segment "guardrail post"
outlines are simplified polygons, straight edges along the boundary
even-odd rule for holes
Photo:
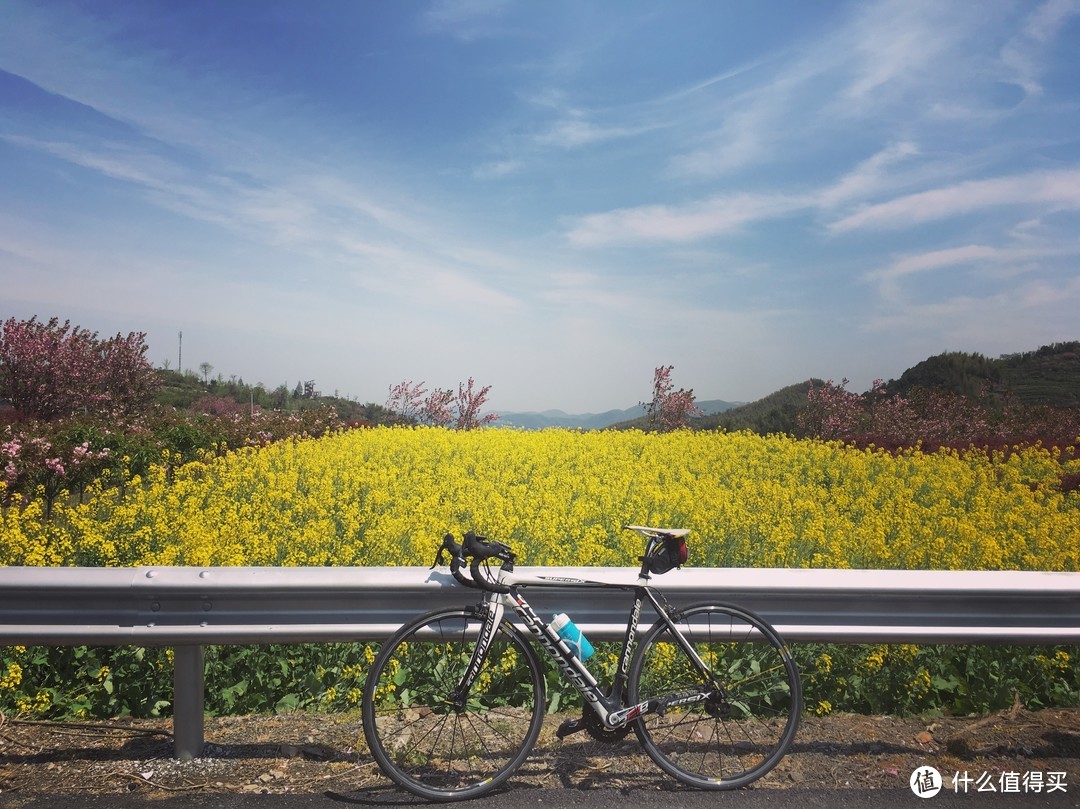
[[[183,762],[201,756],[204,745],[204,647],[192,645],[174,647],[174,745],[176,757]]]

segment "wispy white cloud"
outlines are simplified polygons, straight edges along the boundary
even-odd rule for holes
[[[34,149],[141,189],[149,200],[166,209],[272,245],[333,262],[340,267],[352,267],[352,276],[372,279],[359,285],[405,300],[414,300],[420,288],[430,299],[503,308],[517,306],[516,299],[477,277],[477,266],[452,254],[468,252],[467,248],[424,240],[426,225],[410,214],[376,201],[349,182],[322,172],[242,182],[222,174],[203,172],[196,177],[190,169],[172,161],[118,144],[79,144],[0,135],[3,140],[26,149]]]
[[[774,90],[768,102],[759,100],[744,108],[734,110],[726,115],[722,124],[702,139],[705,143],[675,155],[668,162],[669,171],[676,179],[713,178],[743,168],[753,166],[770,154],[778,138],[777,121],[783,106]]]
[[[17,0],[4,3],[20,24],[0,27],[0,49],[6,70],[65,100],[75,103],[134,133],[137,137],[231,162],[237,167],[262,154],[270,154],[271,136],[257,126],[246,126],[244,122],[257,120],[283,128],[298,115],[297,98],[267,96],[264,89],[233,80],[223,84],[221,73],[187,64],[164,49],[156,50],[128,45],[120,15],[93,15]]]
[[[1080,307],[1080,277],[1060,283],[1051,283],[1042,279],[1034,278],[982,296],[974,292],[929,300],[893,302],[884,311],[866,316],[861,328],[870,334],[885,333],[905,336],[919,334],[931,335],[938,351],[943,346],[989,354],[1016,351],[1016,346],[1027,345],[1033,346],[1075,338],[1075,313]]]
[[[907,297],[902,292],[901,282],[908,277],[946,271],[950,273],[966,273],[980,280],[971,286],[984,286],[991,280],[998,281],[1013,276],[1036,272],[1044,260],[1080,255],[1080,242],[1035,245],[1027,244],[1000,246],[973,244],[908,254],[897,258],[887,265],[865,274],[865,280],[876,283],[880,299],[892,305],[905,303]],[[929,289],[937,289],[934,284]]]
[[[975,180],[912,194],[882,203],[871,205],[830,225],[829,230],[834,233],[845,233],[860,229],[879,229],[908,227],[917,224],[970,213],[988,208],[1010,205],[1023,206],[1035,204],[1066,209],[1080,209],[1080,170],[1068,169],[1057,171],[1043,171],[982,180]]]
[[[850,50],[847,84],[840,96],[848,103],[878,104],[890,85],[925,84],[928,73],[946,57],[956,56],[956,47],[970,32],[971,17],[955,6],[928,0],[885,0],[877,3],[861,4],[847,27],[822,44],[823,50],[846,45]],[[818,58],[828,58],[822,50]]]
[[[451,269],[441,268],[425,273],[420,280],[420,287],[430,304],[442,311],[465,311],[490,313],[493,309],[508,310],[520,310],[521,302],[515,297],[465,272]],[[455,307],[472,307],[459,310]]]
[[[986,264],[1012,264],[1029,261],[1032,259],[1072,252],[1080,252],[1080,248],[1068,252],[1056,247],[1000,247],[973,244],[959,247],[948,248],[903,256],[884,267],[868,274],[867,278],[873,280],[891,280],[914,274],[975,263]]]
[[[1036,41],[1045,42],[1054,38],[1063,26],[1071,17],[1080,15],[1080,0],[1045,0],[1030,16],[1024,25],[1024,33]]]
[[[889,145],[857,166],[833,185],[823,190],[819,196],[819,203],[826,208],[831,208],[839,204],[853,200],[861,201],[873,195],[880,190],[884,182],[886,171],[894,166],[919,153],[919,149],[913,142],[901,141]]]
[[[566,234],[570,243],[582,247],[593,247],[651,242],[691,242],[734,231],[754,221],[784,216],[807,207],[807,197],[747,193],[720,196],[681,206],[651,205],[587,215],[573,221]]]
[[[717,98],[727,98],[727,85],[734,84],[769,60],[763,58],[752,60],[704,79],[642,97],[626,99],[617,103],[596,105],[581,100],[570,82],[578,82],[580,65],[573,71],[550,68],[545,72],[552,74],[542,87],[520,92],[520,97],[539,113],[539,120],[523,126],[528,135],[517,139],[516,149],[531,154],[538,148],[569,150],[616,140],[625,140],[661,134],[653,149],[671,152],[673,143],[684,149],[687,137],[698,142],[694,154],[683,156],[675,155],[675,172],[700,173],[692,164],[741,159],[730,142],[738,138],[738,129],[759,131],[758,127],[727,125],[728,132],[700,134],[699,129],[702,119],[715,119]],[[711,146],[719,142],[724,154],[720,158]],[[750,140],[740,142],[738,149],[750,148]],[[719,102],[725,107],[730,106],[727,100]]]
[[[176,167],[156,156],[119,143],[88,146],[71,142],[0,133],[0,140],[20,148],[43,152],[73,164],[98,172],[107,177],[151,187],[167,187],[177,174]]]
[[[607,126],[591,122],[579,116],[559,119],[533,138],[539,146],[552,146],[567,149],[571,149],[615,139],[628,137],[648,131],[654,127]]]
[[[697,143],[676,153],[669,162],[673,176],[684,179],[723,176],[804,151],[808,145],[846,136],[852,120],[864,119],[884,109],[903,107],[907,126],[917,123],[906,100],[916,92],[924,109],[939,99],[947,77],[961,71],[966,74],[975,58],[967,44],[979,22],[978,16],[957,6],[919,0],[883,0],[855,5],[852,15],[837,20],[834,30],[765,61],[732,92],[694,101],[711,109],[719,121],[706,132],[695,132]],[[909,139],[894,138],[899,143]]]
[[[522,170],[526,164],[521,159],[507,159],[505,160],[495,161],[482,164],[474,168],[472,173],[473,177],[483,180],[494,179],[514,174]]]
[[[423,29],[430,33],[446,34],[464,42],[471,42],[475,40],[498,35],[503,32],[501,21],[505,12],[512,5],[511,0],[435,0],[419,17]]]
[[[532,132],[531,146],[551,146],[566,149],[660,133],[649,148],[652,153],[666,156],[667,180],[701,183],[752,171],[761,165],[806,154],[808,150],[840,138],[851,138],[852,120],[895,116],[896,128],[889,138],[896,150],[920,141],[919,127],[926,122],[936,124],[946,115],[965,120],[985,113],[968,92],[956,93],[956,87],[993,83],[986,63],[998,55],[985,53],[985,37],[975,36],[997,16],[966,7],[925,0],[880,0],[856,5],[821,36],[783,47],[707,78],[633,101],[598,109],[573,100],[573,90],[550,86],[527,95],[530,103],[554,111],[554,118]],[[886,150],[881,158],[902,158]]]
[[[1071,18],[1080,14],[1080,0],[1046,0],[1027,17],[1021,29],[1001,50],[1001,59],[1007,73],[1005,78],[1021,87],[1029,98],[1043,95],[1041,80],[1045,65],[1045,52],[1047,47],[1056,37],[1061,29]]]
[[[636,288],[625,281],[617,285],[613,284],[610,278],[588,270],[558,270],[545,277],[544,287],[536,292],[537,300],[558,308],[561,317],[591,316],[596,319],[614,316],[632,319],[642,318],[647,315],[650,305],[655,305],[657,299],[653,290]]]

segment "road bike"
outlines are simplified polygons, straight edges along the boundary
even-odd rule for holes
[[[785,755],[796,733],[803,703],[797,667],[783,640],[767,622],[743,608],[724,604],[672,605],[649,581],[687,560],[686,529],[625,526],[644,536],[645,550],[636,582],[620,584],[550,576],[525,576],[514,573],[515,553],[505,544],[468,533],[460,544],[447,534],[432,567],[442,564],[444,551],[449,552],[451,574],[464,585],[484,592],[478,604],[435,610],[415,619],[383,644],[368,673],[361,703],[365,740],[382,771],[399,786],[430,801],[473,799],[502,785],[527,758],[541,731],[546,707],[545,671],[532,641],[582,696],[583,712],[558,726],[559,739],[581,731],[604,743],[622,740],[632,728],[644,749],[660,768],[685,785],[705,789],[732,789],[748,785],[772,769]],[[611,687],[605,692],[585,664],[584,645],[570,644],[526,602],[523,591],[536,587],[620,589],[632,593],[625,633]],[[639,620],[647,603],[658,618],[639,638]]]

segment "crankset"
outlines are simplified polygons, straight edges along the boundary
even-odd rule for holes
[[[629,723],[617,728],[607,728],[596,712],[586,708],[581,717],[565,721],[561,724],[556,733],[557,737],[561,739],[583,730],[587,732],[590,737],[599,742],[609,744],[617,743],[626,737],[631,730]]]

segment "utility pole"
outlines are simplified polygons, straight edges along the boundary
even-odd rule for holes
[[[178,373],[183,374],[182,359],[182,331],[178,331],[178,364],[177,369]]]

